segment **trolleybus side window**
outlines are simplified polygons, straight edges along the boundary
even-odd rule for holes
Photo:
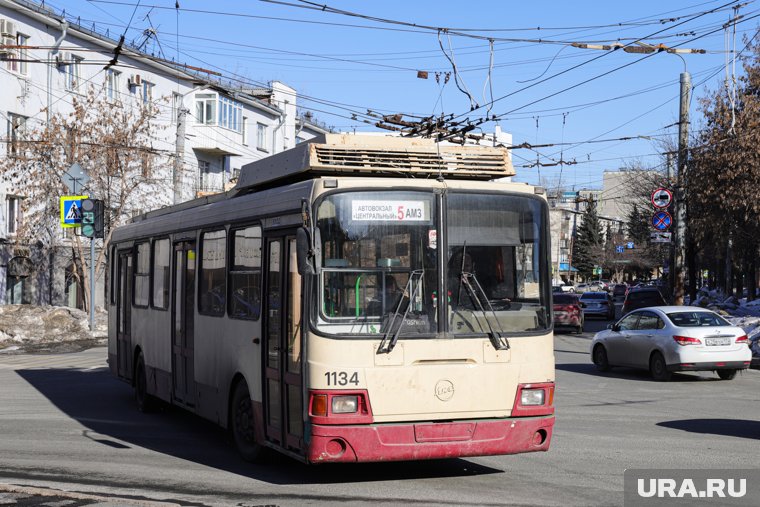
[[[222,229],[217,231],[205,232],[201,235],[201,263],[200,270],[198,311],[202,314],[216,316],[223,316],[225,312],[226,284],[226,231]]]
[[[229,273],[229,281],[228,314],[231,318],[255,320],[259,320],[261,309],[261,253],[262,243],[260,226],[252,226],[231,231],[231,248],[232,260]]]
[[[152,278],[153,282],[152,291],[152,308],[164,310],[168,309],[169,300],[170,278],[170,267],[171,255],[170,242],[168,238],[153,241],[153,255]]]
[[[133,303],[135,307],[140,307],[144,308],[148,307],[150,291],[150,270],[151,266],[150,257],[150,242],[137,243],[135,268],[134,277],[134,288]]]
[[[110,304],[115,305],[116,303],[116,294],[115,290],[116,282],[115,284],[117,273],[117,267],[116,246],[111,247],[110,265],[111,267],[109,284],[110,298]]]

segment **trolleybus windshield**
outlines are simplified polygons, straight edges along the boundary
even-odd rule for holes
[[[518,195],[449,192],[442,198],[430,192],[406,191],[364,191],[331,194],[318,203],[316,215],[317,237],[321,247],[322,262],[318,283],[318,306],[312,314],[315,326],[321,332],[334,335],[381,335],[387,333],[392,322],[401,337],[420,336],[452,333],[456,335],[533,332],[547,329],[549,310],[545,236],[545,211],[541,200]],[[440,223],[438,208],[440,202],[445,203],[444,225]],[[439,322],[439,305],[445,305],[446,322]],[[471,282],[469,291],[462,283],[463,270]],[[445,286],[441,288],[438,274],[442,272]],[[447,244],[442,244],[440,238],[447,238]],[[478,298],[484,305],[475,304]]]

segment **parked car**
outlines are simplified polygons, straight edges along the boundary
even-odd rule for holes
[[[613,366],[625,366],[648,369],[655,380],[668,381],[674,371],[715,371],[723,381],[733,379],[738,371],[746,369],[750,366],[752,354],[748,344],[748,337],[742,329],[731,324],[713,311],[687,306],[662,306],[635,310],[607,329],[596,334],[591,344],[590,351],[592,360],[599,371],[606,371]]]
[[[602,317],[610,320],[615,318],[615,309],[614,302],[611,295],[604,291],[582,293],[580,300],[585,316],[591,316],[593,315]]]
[[[622,316],[632,311],[637,309],[655,306],[664,306],[666,303],[660,291],[655,287],[633,287],[626,294],[622,309]]]
[[[575,292],[578,293],[583,293],[588,291],[591,290],[589,284],[587,283],[580,283],[575,285]]]
[[[571,284],[559,283],[561,284],[555,285],[553,287],[553,292],[557,292],[570,293],[575,292],[575,287]]]
[[[611,293],[614,299],[621,298],[619,299],[624,299],[628,290],[628,286],[625,284],[614,284],[612,287]]]
[[[574,294],[554,293],[553,298],[554,328],[570,328],[579,334],[583,332],[584,320],[584,315],[578,296]]]

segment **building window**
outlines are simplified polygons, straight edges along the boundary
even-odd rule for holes
[[[242,121],[241,127],[242,137],[242,143],[247,146],[249,144],[248,137],[248,130],[247,126],[248,122],[248,118],[243,116]]]
[[[199,313],[214,316],[224,316],[225,308],[226,282],[226,230],[202,233],[201,250],[201,259],[199,289]]]
[[[267,148],[267,138],[266,125],[261,123],[257,123],[257,149],[264,151],[268,151]]]
[[[230,268],[229,281],[230,288],[229,301],[229,316],[233,318],[255,320],[259,318],[261,309],[261,229],[258,225],[234,231],[232,239],[233,264]]]
[[[70,91],[78,91],[80,82],[81,70],[81,63],[83,58],[72,55],[66,69],[66,88]]]
[[[137,257],[134,278],[134,286],[133,305],[137,307],[147,307],[149,303],[150,285],[150,269],[151,265],[150,258],[150,245],[147,241],[137,245]]]
[[[212,125],[216,123],[216,104],[217,100],[215,94],[197,94],[195,103],[196,107],[195,117],[198,124],[203,124]]]
[[[113,69],[108,69],[106,76],[106,84],[107,98],[112,101],[117,100],[118,98],[118,93],[120,78],[121,73]]]
[[[154,84],[148,81],[144,80],[142,82],[142,94],[143,104],[147,104],[153,101],[153,90]]]
[[[17,33],[16,38],[16,45],[21,47],[16,50],[18,55],[18,61],[8,62],[14,67],[10,69],[24,75],[28,75],[28,49],[22,46],[27,46],[29,42],[29,36]]]
[[[170,278],[170,265],[171,255],[169,238],[154,241],[152,277],[153,282],[152,293],[152,304],[153,308],[165,310],[168,308],[169,300]]]
[[[8,143],[7,152],[9,156],[19,156],[23,154],[23,147],[21,142],[26,128],[27,117],[20,115],[9,113],[8,116],[8,136],[7,134]]]
[[[21,221],[22,212],[21,209],[21,198],[14,196],[7,196],[6,200],[7,202],[6,210],[7,224],[7,235],[13,235],[18,232]]]
[[[31,299],[29,296],[29,291],[27,288],[27,277],[20,277],[7,275],[6,280],[6,300],[7,304],[31,304]]]
[[[237,132],[241,132],[242,108],[243,105],[227,97],[219,97],[219,125]]]
[[[179,111],[182,105],[182,95],[176,92],[172,92],[171,113],[171,118],[170,120],[172,124],[177,124]]]
[[[202,160],[198,160],[199,174],[199,190],[204,191],[211,190],[211,166],[210,162]]]

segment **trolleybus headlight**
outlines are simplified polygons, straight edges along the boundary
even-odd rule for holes
[[[545,397],[545,389],[523,389],[521,392],[520,404],[524,406],[537,406],[544,405]]]
[[[331,409],[332,413],[356,413],[358,410],[358,398],[355,394],[350,396],[333,396]]]

